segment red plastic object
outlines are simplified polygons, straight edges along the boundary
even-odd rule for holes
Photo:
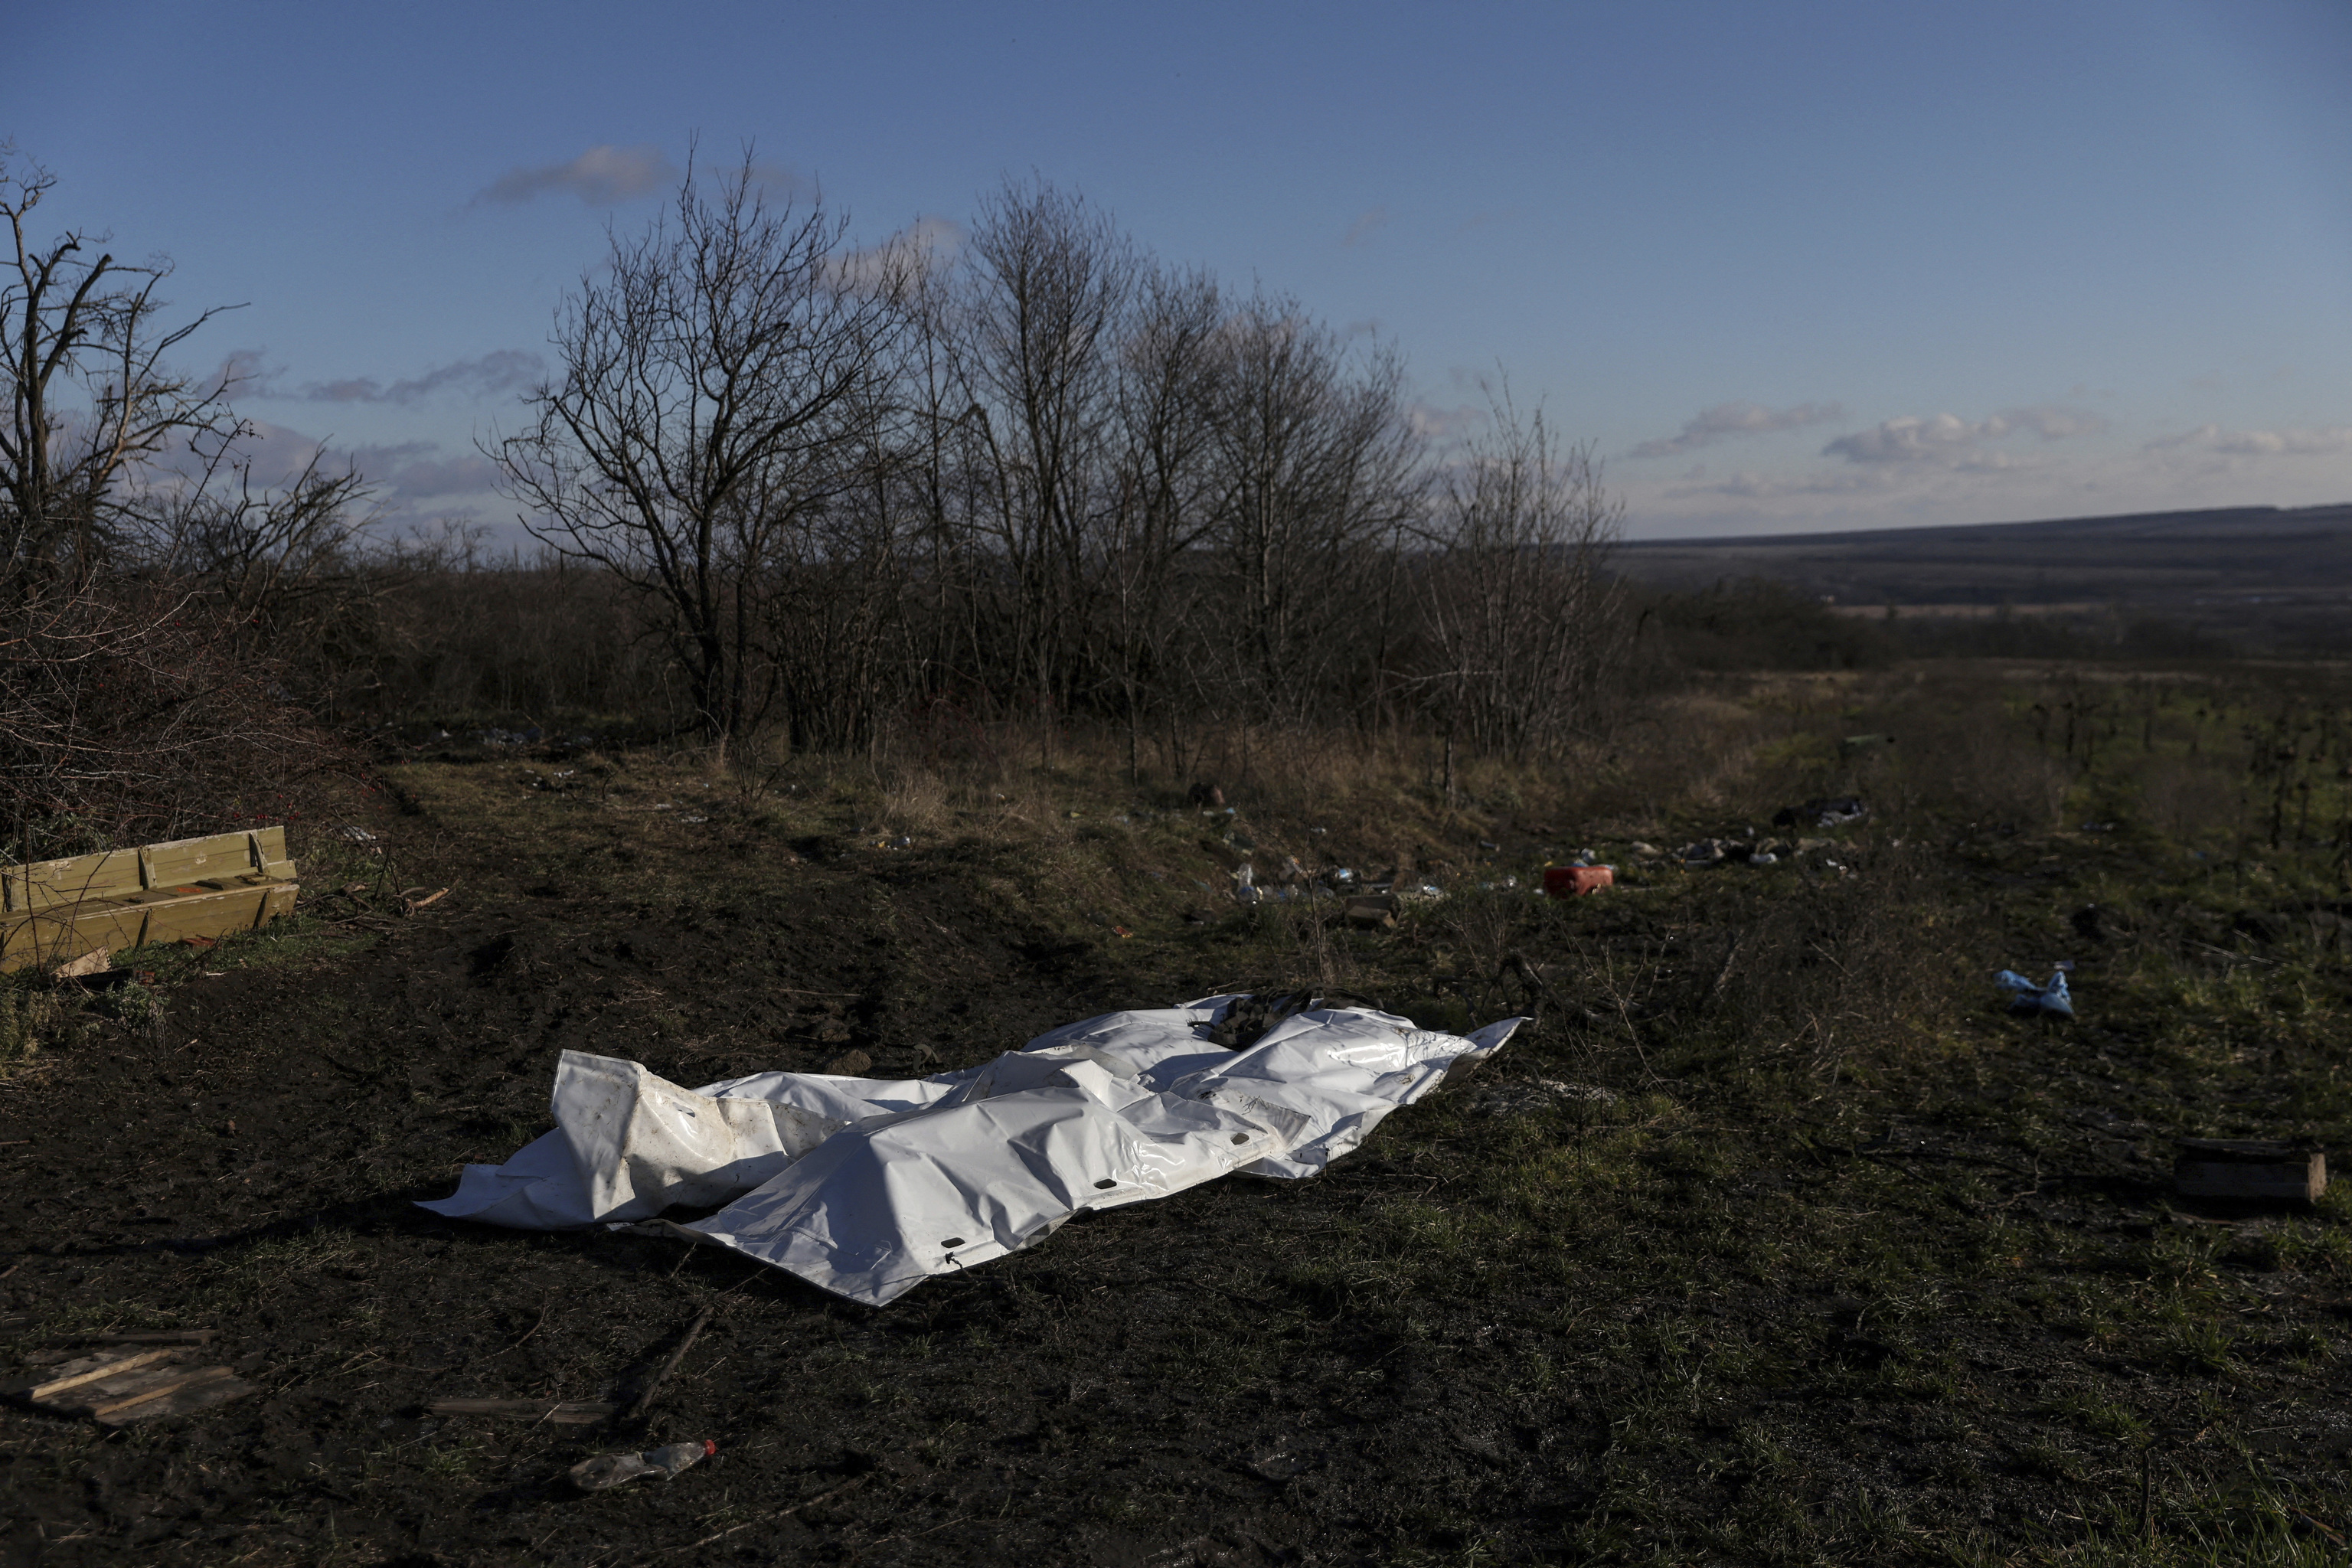
[[[1613,885],[1613,868],[1607,867],[1547,867],[1544,875],[1544,892],[1550,898],[1567,898],[1586,895],[1599,889]]]

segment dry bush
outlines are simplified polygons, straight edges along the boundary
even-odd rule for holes
[[[936,835],[951,820],[947,785],[937,774],[919,768],[898,768],[887,773],[881,790],[881,810],[885,826],[898,833],[922,836]]]
[[[1963,930],[1924,856],[1909,847],[1846,853],[1854,874],[1810,881],[1800,890],[1739,872],[1719,873],[1706,929],[1689,934],[1684,957],[1664,992],[1671,1013],[1696,1035],[1733,1047],[1745,1061],[1830,1076],[1847,1067],[1866,1072],[1871,1064],[1918,1049],[1981,988],[1974,952],[1989,952],[1990,934]]]
[[[174,585],[105,579],[79,590],[28,595],[6,619],[8,635],[0,647],[0,805],[16,858],[45,858],[298,816],[321,779],[352,766],[349,752],[290,700],[278,664],[243,647],[240,629],[205,601]]]
[[[2245,805],[2242,775],[2226,773],[2214,762],[2207,759],[2166,757],[2148,760],[2137,770],[2141,806],[2149,826],[2176,840],[2189,841],[2237,825]]]

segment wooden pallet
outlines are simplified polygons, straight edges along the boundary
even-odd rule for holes
[[[295,867],[287,855],[283,826],[157,844],[58,860],[0,867],[0,971],[44,963],[66,965],[143,943],[224,934],[257,927],[292,910],[299,890]]]

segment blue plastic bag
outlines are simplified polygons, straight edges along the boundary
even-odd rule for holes
[[[2049,1012],[2074,1018],[2074,1015],[2064,969],[2054,971],[2048,985],[2042,985],[2013,971],[2002,970],[1996,977],[1996,984],[2012,994],[2011,1010],[2018,1012]]]

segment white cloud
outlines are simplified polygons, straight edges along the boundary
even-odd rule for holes
[[[2049,442],[2096,434],[2107,427],[2105,419],[2095,413],[2055,406],[2038,406],[2001,412],[1974,423],[1945,412],[1930,417],[1899,416],[1832,440],[1822,449],[1822,456],[1843,458],[1854,464],[1932,465],[1958,468],[2012,467],[2016,459],[1982,448],[2021,431]]]
[[[504,350],[429,369],[419,376],[395,381],[387,386],[371,376],[306,384],[298,395],[311,401],[333,403],[382,403],[410,404],[436,393],[449,391],[479,397],[530,387],[541,378],[545,366],[541,355],[529,351]]]
[[[1667,486],[1659,492],[1664,498],[1679,500],[1700,496],[1722,496],[1748,500],[1768,500],[1806,497],[1851,497],[1885,494],[1901,487],[1900,477],[1882,470],[1839,470],[1826,475],[1774,475],[1744,470],[1711,483],[1687,483]]]
[[[827,275],[828,286],[840,292],[855,292],[877,287],[894,275],[928,274],[950,261],[966,236],[962,226],[946,217],[926,216],[870,247],[845,251],[832,259]]]
[[[1448,408],[1415,401],[1408,406],[1406,416],[1411,428],[1421,437],[1442,446],[1465,438],[1486,420],[1487,413],[1484,406],[1465,404]]]
[[[412,500],[441,496],[478,494],[492,489],[498,471],[493,462],[476,452],[447,456],[437,443],[421,441],[385,446],[362,446],[351,450],[351,460],[370,483],[396,500]]]
[[[2181,451],[2208,452],[2231,457],[2328,456],[2352,452],[2352,426],[2228,431],[2210,423],[2187,432],[2150,441],[2145,449],[2154,452]]]
[[[609,205],[643,196],[671,183],[679,172],[658,148],[648,146],[623,148],[607,145],[595,145],[567,163],[512,169],[475,195],[470,205],[520,205],[549,193],[571,192],[589,205]]]
[[[820,193],[816,181],[790,166],[754,160],[747,170],[748,182],[752,188],[769,196],[791,200],[814,199]]]
[[[1358,247],[1367,242],[1372,235],[1388,223],[1390,215],[1385,205],[1378,205],[1366,210],[1354,220],[1343,236],[1341,243],[1346,247]]]
[[[1631,449],[1632,458],[1651,458],[1681,454],[1728,437],[1793,429],[1842,417],[1845,411],[1840,404],[1804,404],[1776,410],[1750,401],[1738,401],[1711,406],[1687,420],[1678,436],[1647,440]]]

